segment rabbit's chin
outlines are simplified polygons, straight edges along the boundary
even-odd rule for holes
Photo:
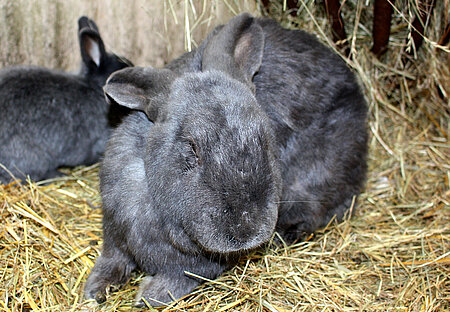
[[[270,240],[275,230],[276,218],[275,216],[270,222],[265,223],[258,228],[248,229],[248,235],[234,235],[229,232],[218,233],[218,229],[211,230],[209,233],[204,232],[195,234],[200,234],[194,241],[204,250],[211,253],[228,254],[245,252],[259,247]]]

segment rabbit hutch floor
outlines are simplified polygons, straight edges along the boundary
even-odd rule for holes
[[[188,296],[162,310],[169,311],[450,311],[450,214],[448,122],[449,50],[435,46],[431,39],[422,47],[418,58],[405,67],[398,63],[408,26],[400,23],[393,25],[389,53],[380,61],[369,52],[369,33],[355,24],[370,22],[370,16],[351,17],[351,13],[343,11],[345,19],[354,30],[357,39],[352,44],[353,59],[347,63],[360,75],[369,105],[369,171],[366,189],[359,199],[353,216],[339,223],[333,222],[302,242],[292,246],[277,246],[272,244],[241,259],[239,264],[214,281],[208,281]],[[102,218],[97,165],[65,170],[66,176],[43,183],[0,184],[0,311],[123,311],[132,309],[134,296],[143,275],[137,271],[124,287],[110,290],[107,302],[101,305],[84,300],[82,294],[84,282],[101,250],[102,239],[101,222]],[[300,26],[317,33],[316,25],[326,25],[326,18],[313,21],[307,18],[311,12],[303,11],[296,19],[304,18]],[[286,26],[293,20],[279,10],[278,17]]]

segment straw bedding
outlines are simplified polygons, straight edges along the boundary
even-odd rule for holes
[[[449,49],[436,44],[447,19],[445,3],[439,1],[426,33],[426,39],[416,58],[403,65],[400,60],[402,48],[408,45],[408,14],[414,10],[414,1],[410,1],[409,8],[395,10],[389,52],[378,61],[370,52],[370,27],[372,10],[359,2],[349,1],[343,11],[353,56],[348,63],[360,77],[370,106],[369,127],[370,135],[369,172],[366,190],[359,198],[352,217],[340,223],[332,222],[303,242],[292,246],[276,246],[271,244],[243,258],[239,264],[216,280],[207,282],[186,298],[168,307],[164,311],[446,311],[450,311],[450,229],[449,152],[448,135],[450,78],[449,67]],[[102,305],[84,301],[82,294],[83,283],[101,250],[101,198],[98,192],[98,165],[64,170],[67,176],[42,183],[25,182],[22,186],[14,183],[0,187],[0,311],[123,311],[131,309],[138,285],[143,275],[136,271],[129,283],[120,289],[111,289],[107,302]],[[324,35],[330,34],[324,12],[312,2],[301,3],[297,17],[288,16],[279,4],[271,4],[268,13],[289,27],[299,27],[315,32],[325,43],[332,44]]]

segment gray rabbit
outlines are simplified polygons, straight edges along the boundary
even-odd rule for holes
[[[112,126],[117,125],[121,117],[126,114],[126,108],[121,108],[116,104],[110,107],[104,98],[102,87],[109,75],[115,71],[132,65],[128,60],[106,52],[96,24],[85,16],[78,20],[79,29],[78,33],[82,59],[80,74],[72,74],[44,68],[27,66],[17,66],[6,68],[0,71],[0,165],[0,183],[7,183],[13,179],[11,175],[24,180],[28,174],[35,181],[59,175],[57,168],[64,166],[72,167],[83,164],[87,165],[97,162],[104,151]]]
[[[153,306],[162,305],[187,294],[203,281],[192,274],[213,279],[236,262],[239,256],[267,242],[276,230],[288,244],[301,239],[307,234],[328,223],[333,216],[341,218],[361,189],[365,181],[367,142],[366,119],[367,107],[354,76],[341,59],[310,35],[302,31],[285,30],[272,20],[252,17],[248,14],[241,14],[213,31],[196,51],[183,55],[163,69],[135,68],[121,70],[110,77],[104,89],[108,100],[135,110],[114,132],[108,144],[100,174],[104,216],[103,225],[104,240],[103,251],[86,282],[85,295],[104,302],[107,285],[125,283],[134,269],[140,269],[148,274],[141,285],[136,304],[142,305],[144,299]]]

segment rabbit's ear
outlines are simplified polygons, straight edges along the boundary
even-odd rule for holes
[[[86,66],[90,67],[94,65],[98,68],[100,65],[102,58],[106,53],[105,49],[104,44],[100,36],[98,28],[95,22],[85,16],[81,16],[78,21],[79,31],[79,37],[81,53],[83,61],[86,65]]]
[[[215,69],[223,71],[231,75],[232,77],[247,83],[251,82],[254,75],[259,69],[263,57],[264,41],[264,34],[262,28],[251,15],[245,13],[237,16],[232,19],[214,35],[208,39],[202,58],[202,70]]]
[[[106,55],[106,53],[103,41],[97,31],[91,28],[87,28],[85,27],[79,31],[79,37],[81,53],[82,58],[84,63],[91,69],[94,65],[97,69]]]
[[[171,84],[175,78],[175,74],[171,71],[167,69],[154,69],[150,67],[146,68],[138,67],[124,69],[116,72],[111,75],[103,88],[108,102],[114,101],[118,104],[135,110],[139,110],[145,112],[149,119],[154,122],[160,117],[162,110],[161,108],[166,105],[170,89]]]
[[[83,29],[84,28],[89,28],[97,32],[99,32],[98,28],[95,22],[91,19],[85,16],[81,16],[78,21],[79,31]]]

